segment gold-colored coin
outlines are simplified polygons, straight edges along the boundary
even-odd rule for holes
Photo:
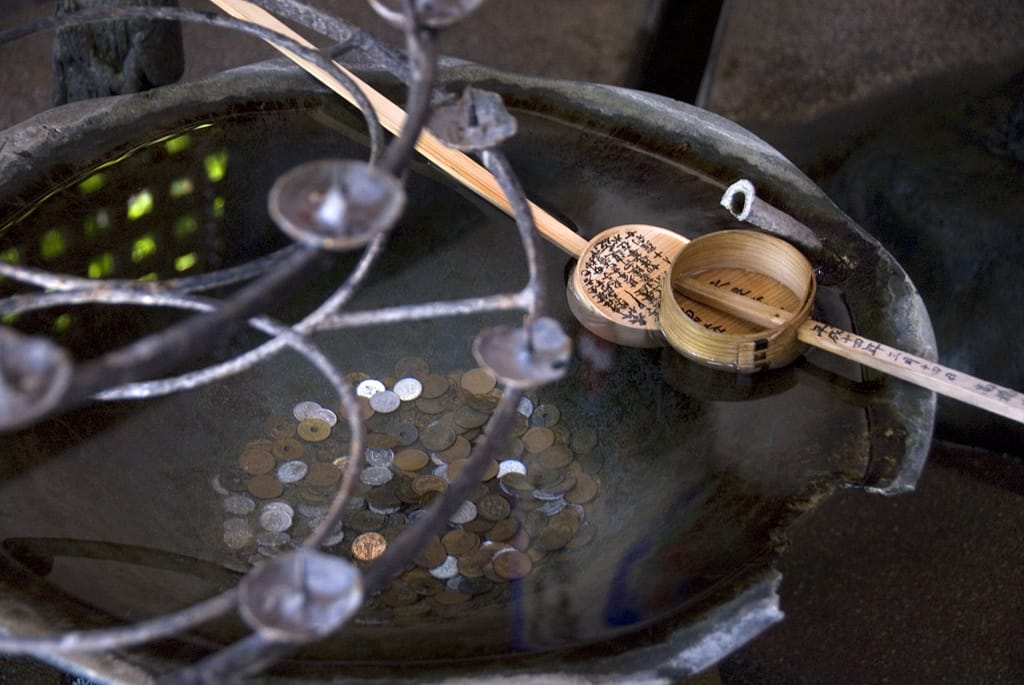
[[[461,474],[465,469],[469,462],[469,459],[458,459],[448,464],[446,472],[449,482],[454,482]]]
[[[480,517],[493,522],[497,522],[507,518],[511,513],[511,506],[509,502],[505,497],[495,494],[491,494],[482,498],[477,504],[478,514]]]
[[[488,370],[482,367],[478,367],[463,374],[460,380],[461,386],[469,392],[478,395],[482,395],[488,393],[496,387],[496,377]]]
[[[284,488],[283,484],[270,474],[265,474],[252,477],[246,481],[246,489],[254,496],[261,499],[272,499],[280,496],[283,492]]]
[[[544,427],[533,427],[526,431],[521,438],[526,451],[532,453],[539,453],[553,445],[555,440],[555,435],[551,429]]]
[[[413,588],[406,584],[396,582],[380,595],[379,599],[384,605],[392,607],[408,606],[418,601],[420,596]]]
[[[337,483],[341,476],[341,470],[333,464],[328,462],[316,462],[310,466],[304,481],[308,485],[314,487],[326,487]]]
[[[366,446],[371,449],[392,449],[400,444],[397,436],[389,433],[379,432],[373,432],[366,435]]]
[[[429,455],[421,450],[417,449],[406,449],[397,453],[394,458],[394,464],[398,469],[408,472],[415,472],[430,463]]]
[[[415,401],[415,408],[427,415],[435,415],[443,413],[446,409],[439,399],[435,398],[426,398],[422,396]]]
[[[515,549],[505,549],[500,551],[492,558],[491,563],[494,572],[500,579],[507,580],[514,580],[526,577],[532,569],[533,564],[529,557],[525,554]]]
[[[374,532],[361,533],[352,542],[351,550],[352,556],[359,561],[367,562],[376,559],[385,551],[387,544],[386,539],[380,533]]]
[[[360,416],[363,420],[367,420],[374,416],[376,412],[370,404],[369,398],[360,395],[357,399],[359,407]],[[343,415],[344,413],[344,409],[342,406],[340,410]]]
[[[301,443],[296,439],[289,437],[285,437],[274,440],[273,449],[273,454],[276,459],[283,461],[288,461],[300,459],[303,455],[304,449]]]
[[[300,438],[308,442],[320,442],[327,439],[331,433],[331,426],[324,420],[313,418],[302,420],[298,425],[297,432]]]
[[[449,531],[441,538],[441,542],[448,554],[455,556],[462,556],[479,547],[480,543],[480,538],[476,534],[460,529],[454,529]]]
[[[270,473],[274,468],[276,462],[273,454],[267,446],[251,444],[241,454],[238,461],[241,468],[247,473],[251,475],[260,475]]]
[[[438,457],[447,463],[460,459],[465,459],[471,454],[472,446],[468,439],[463,436],[457,436],[452,446],[444,450],[436,452]]]
[[[573,504],[581,504],[589,502],[595,498],[600,488],[599,482],[591,476],[582,472],[576,476],[576,483],[574,487],[566,493],[565,497],[567,501]]]
[[[291,417],[277,416],[269,416],[265,421],[265,426],[266,434],[275,439],[294,436],[295,432],[296,423]]]

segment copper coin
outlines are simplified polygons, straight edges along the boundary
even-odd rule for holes
[[[375,513],[367,510],[361,509],[346,511],[344,515],[344,524],[358,532],[380,531],[386,524],[388,518],[384,515]]]
[[[414,472],[426,466],[430,461],[429,456],[421,450],[415,449],[407,449],[399,452],[395,455],[394,464],[399,470],[410,472]]]
[[[583,453],[589,452],[597,446],[598,442],[598,438],[597,431],[593,428],[588,426],[584,426],[575,429],[572,435],[570,444],[572,448],[578,452]]]
[[[251,445],[242,452],[239,458],[239,464],[244,471],[251,475],[258,475],[270,473],[274,469],[275,459],[273,453],[265,447],[256,445]]]
[[[435,568],[444,562],[447,555],[445,548],[437,537],[432,537],[414,558],[414,561],[417,565],[427,569]]]
[[[456,433],[452,428],[443,421],[439,420],[431,423],[424,428],[420,434],[420,441],[427,449],[436,452],[447,449],[453,445],[456,439]]]
[[[300,459],[303,455],[304,449],[301,443],[296,439],[289,437],[283,437],[274,441],[273,448],[273,455],[279,460],[283,461]]]
[[[288,417],[276,416],[266,418],[265,427],[267,433],[271,438],[275,439],[294,436],[296,423],[295,421]]]
[[[566,526],[557,526],[549,525],[540,533],[535,538],[533,544],[535,549],[544,552],[552,552],[564,548],[569,542],[573,538],[574,532]]]
[[[283,484],[270,474],[264,474],[252,477],[246,482],[246,486],[249,492],[254,496],[261,499],[272,499],[281,495],[284,490]]]
[[[496,575],[500,578],[506,580],[514,580],[526,577],[532,569],[532,562],[527,555],[513,548],[506,548],[496,553],[492,559],[491,564]]]
[[[385,551],[387,543],[383,535],[375,532],[367,532],[359,535],[353,540],[351,548],[352,555],[355,559],[365,562],[372,561],[378,557]]]
[[[397,378],[410,377],[423,378],[430,374],[430,366],[426,360],[417,356],[407,356],[398,360],[393,367],[394,374]]]
[[[496,377],[488,370],[482,367],[478,367],[467,372],[461,376],[460,383],[463,388],[469,392],[478,395],[482,395],[487,393],[494,389],[496,385]]]
[[[463,428],[468,429],[478,428],[486,423],[490,417],[488,413],[471,408],[472,407],[464,406],[455,411],[455,423]]]
[[[302,439],[308,442],[320,442],[327,439],[331,433],[331,427],[326,421],[314,418],[308,418],[299,423],[297,429],[298,436]]]
[[[316,462],[310,466],[305,479],[305,483],[314,487],[323,487],[330,486],[338,482],[341,476],[341,470],[332,463],[328,462]]]
[[[432,597],[432,601],[436,602],[443,605],[454,605],[463,604],[469,601],[472,597],[471,595],[463,592],[452,590],[445,590]]]
[[[490,521],[496,522],[506,518],[511,514],[511,506],[507,499],[500,495],[492,494],[484,497],[477,503],[477,507],[479,516]]]
[[[547,427],[551,427],[559,422],[561,415],[560,410],[554,405],[545,403],[536,406],[530,417],[531,424],[534,426]]]
[[[442,413],[446,410],[444,406],[438,398],[428,398],[422,397],[416,400],[415,405],[417,409],[425,414],[434,415]]]
[[[520,527],[519,521],[514,518],[509,517],[496,522],[487,533],[487,539],[499,542],[505,542],[513,537],[518,531]]]
[[[369,398],[362,396],[358,396],[357,400],[359,407],[360,416],[363,420],[367,420],[375,415],[375,411],[369,403]],[[344,408],[342,407],[342,413],[344,413]]]
[[[521,438],[527,452],[538,453],[546,449],[554,444],[555,438],[553,431],[545,427],[532,427]]]
[[[448,378],[439,374],[431,374],[423,377],[419,377],[422,385],[420,398],[433,399],[438,398],[447,392],[450,386]]]
[[[445,462],[450,463],[459,459],[465,459],[470,455],[472,448],[471,443],[463,436],[457,436],[454,442],[449,448],[436,452],[437,456]]]
[[[378,433],[369,433],[366,437],[366,444],[367,448],[379,450],[382,449],[391,449],[400,445],[397,436],[387,433]]]
[[[443,492],[446,488],[445,482],[438,476],[432,475],[422,475],[415,478],[411,484],[411,488],[419,497],[429,492]]]
[[[453,529],[445,534],[440,540],[449,555],[462,556],[479,547],[480,543],[480,539],[478,535],[461,529]]]

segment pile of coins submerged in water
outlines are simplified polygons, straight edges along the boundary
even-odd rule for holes
[[[588,544],[597,533],[590,514],[600,491],[600,481],[583,466],[598,443],[593,427],[567,427],[558,408],[528,394],[520,402],[511,434],[475,490],[449,519],[447,532],[430,540],[408,569],[382,593],[370,599],[363,615],[385,620],[429,616],[495,603],[507,598],[508,582],[524,579],[541,567],[549,555]],[[395,365],[393,378],[351,374],[367,429],[366,463],[341,525],[326,541],[323,548],[362,564],[372,561],[442,493],[467,465],[502,394],[493,376],[482,367],[446,375],[432,373],[426,360],[405,357]],[[306,538],[324,517],[346,466],[349,430],[333,411],[309,400],[296,404],[290,417],[268,417],[265,437],[251,441],[238,453],[237,462],[213,478],[214,489],[221,495],[225,514],[223,540],[244,567],[293,548]]]

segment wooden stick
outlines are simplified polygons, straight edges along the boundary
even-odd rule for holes
[[[417,150],[446,173],[510,216],[513,212],[498,183],[486,169],[466,154],[448,147],[428,130],[423,130],[417,143]],[[306,47],[316,47],[264,9],[245,0],[209,0],[230,15],[279,33]],[[551,242],[572,256],[578,257],[587,246],[587,241],[535,204],[529,203],[538,231]],[[333,63],[361,89],[374,109],[383,127],[393,134],[399,133],[407,117],[403,110],[341,65]],[[350,103],[355,104],[354,99],[346,88],[331,74],[317,65],[284,48],[274,45],[275,48]]]
[[[952,398],[1024,424],[1024,394],[989,382],[830,325],[807,318],[797,329],[797,338],[804,343]],[[674,281],[673,287],[685,296],[766,328],[773,328],[791,322],[793,313],[703,283],[692,276]]]

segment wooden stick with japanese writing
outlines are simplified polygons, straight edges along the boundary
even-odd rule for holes
[[[1003,387],[830,325],[807,319],[797,329],[797,339],[801,342],[990,412],[1024,423],[1024,393]],[[681,294],[747,321],[769,328],[780,326],[792,320],[791,312],[703,283],[692,276],[676,281],[673,285]]]

